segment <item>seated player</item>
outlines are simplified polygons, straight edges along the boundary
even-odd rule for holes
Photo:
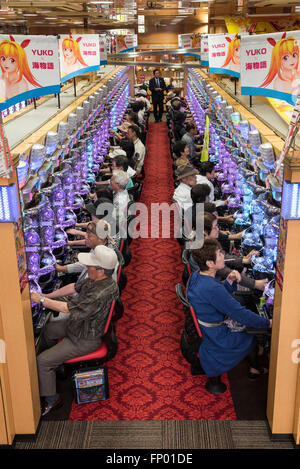
[[[105,246],[96,246],[94,253],[79,253],[79,262],[87,267],[88,277],[78,281],[70,289],[70,299],[66,302],[50,299],[37,293],[31,293],[31,300],[37,303],[43,303],[44,307],[54,311],[66,313],[66,317],[60,321],[50,322],[46,325],[42,338],[41,349],[44,349],[37,357],[37,361],[40,395],[43,399],[42,406],[42,417],[63,405],[62,397],[56,392],[56,369],[67,360],[96,351],[101,344],[105,326],[112,302],[118,298],[118,287],[112,276],[118,260],[115,252]]]
[[[207,377],[217,377],[233,368],[246,357],[249,357],[249,378],[254,379],[268,371],[259,367],[257,359],[258,347],[254,336],[246,333],[244,330],[234,331],[227,325],[226,320],[229,319],[247,327],[259,329],[266,329],[272,327],[272,320],[262,317],[241,305],[231,294],[236,290],[240,275],[235,271],[230,272],[223,284],[216,279],[216,273],[225,267],[224,254],[219,243],[216,239],[206,239],[201,249],[195,249],[193,255],[199,268],[190,277],[187,292],[187,296],[190,303],[193,307],[202,333],[202,339],[199,349],[199,361]]]

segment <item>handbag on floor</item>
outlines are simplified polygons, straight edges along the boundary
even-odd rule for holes
[[[75,396],[76,403],[78,404],[89,403],[103,400],[108,399],[109,395],[108,376],[107,367],[95,367],[85,368],[81,370],[76,370],[73,372],[72,379]]]

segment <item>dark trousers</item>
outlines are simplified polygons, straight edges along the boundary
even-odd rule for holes
[[[155,120],[155,121],[162,120],[163,110],[164,101],[163,103],[163,97],[153,97],[152,100],[153,109]]]

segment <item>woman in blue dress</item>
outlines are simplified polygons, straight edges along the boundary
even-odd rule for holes
[[[224,267],[224,254],[218,241],[213,239],[206,239],[201,249],[193,249],[193,256],[200,268],[191,275],[187,289],[187,296],[190,303],[193,307],[200,326],[203,338],[199,348],[199,357],[200,363],[207,377],[217,377],[233,368],[247,356],[255,354],[256,346],[255,337],[243,331],[234,331],[222,322],[228,317],[249,328],[263,329],[272,327],[272,321],[262,317],[241,305],[232,295],[233,291],[237,289],[237,283],[240,279],[240,274],[236,270],[231,271],[226,280],[222,283],[215,278],[216,272]],[[255,359],[250,366],[249,377],[254,378],[264,371],[255,367]]]

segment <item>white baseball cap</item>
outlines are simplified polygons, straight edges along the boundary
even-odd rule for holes
[[[78,261],[82,264],[87,266],[91,266],[100,267],[104,269],[113,270],[116,266],[118,262],[117,256],[114,250],[103,245],[100,245],[95,248],[93,253],[78,253]]]
[[[126,152],[124,150],[120,149],[115,149],[113,152],[109,153],[109,157],[113,159],[114,158],[117,156],[121,155],[126,156],[127,156]]]

